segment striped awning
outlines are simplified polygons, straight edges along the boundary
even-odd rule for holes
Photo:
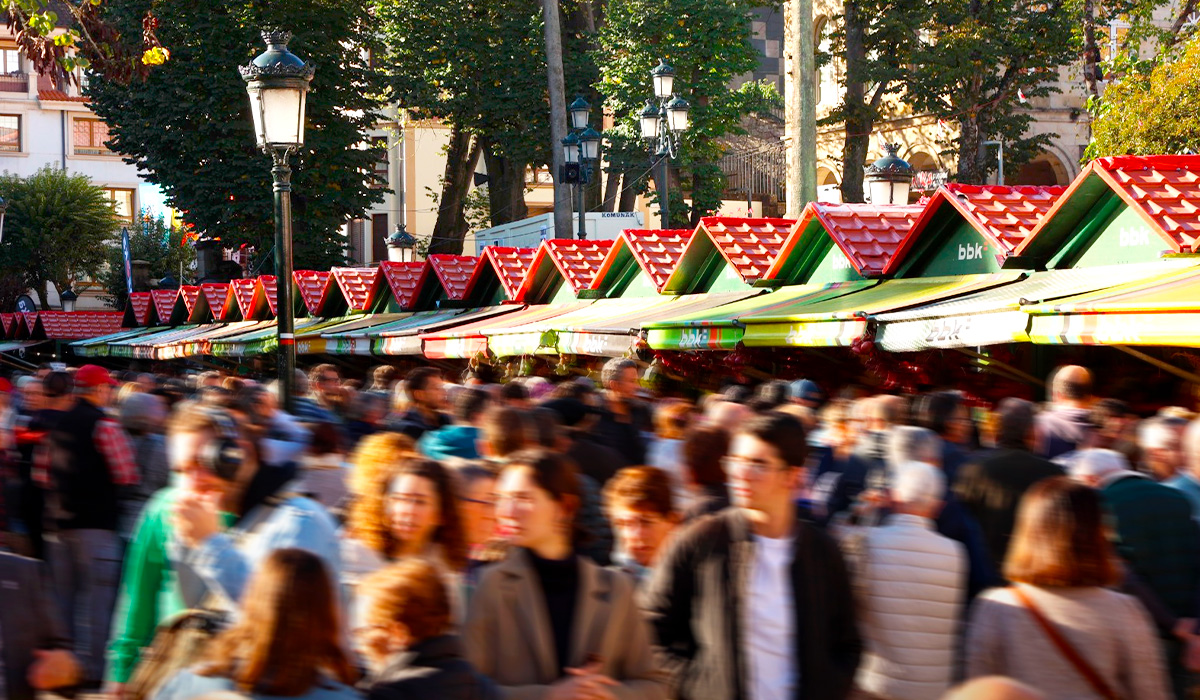
[[[876,343],[881,349],[892,352],[902,352],[933,348],[972,347],[1011,342],[1028,342],[1030,317],[1022,308],[1065,297],[1103,290],[1134,281],[1154,279],[1179,270],[1181,266],[1193,267],[1197,261],[1173,260],[1160,262],[1031,272],[1023,279],[992,289],[902,311],[880,314],[875,319],[880,323]]]
[[[263,326],[240,334],[222,338],[210,343],[209,354],[219,357],[243,357],[267,353],[276,349],[278,342],[276,324],[272,319]],[[342,317],[329,319],[311,317],[302,319],[295,319],[294,334],[310,333],[342,323],[357,317]]]
[[[740,317],[756,312],[763,312],[821,302],[868,289],[879,283],[875,281],[858,281],[823,285],[797,285],[783,287],[775,291],[698,312],[693,312],[645,323],[648,345],[657,350],[730,350],[743,340],[745,328],[740,321]]]
[[[1030,340],[1039,344],[1112,345],[1163,345],[1200,347],[1200,269],[1188,268],[1149,279],[1124,284],[1107,290],[1074,296],[1025,309],[1031,315]]]
[[[489,339],[492,334],[500,332],[504,329],[535,323],[573,312],[591,305],[595,301],[577,301],[563,304],[530,306],[515,312],[452,328],[448,330],[419,335],[422,345],[422,352],[428,359],[470,358],[489,350]]]
[[[415,314],[407,313],[382,313],[360,315],[337,325],[302,331],[296,334],[296,354],[317,354],[370,355],[370,339],[365,335],[374,329],[408,319]]]
[[[989,274],[888,280],[866,289],[824,301],[795,303],[771,307],[739,316],[738,321],[746,326],[742,343],[749,347],[801,347],[848,346],[866,333],[868,320],[880,314],[935,302],[1008,284],[1020,278],[1023,273],[1014,271]]]
[[[118,341],[130,340],[135,338],[162,331],[164,328],[152,328],[141,327],[131,329],[127,328],[115,333],[69,343],[72,350],[77,356],[88,357],[100,357],[109,355],[110,345]]]
[[[399,322],[377,329],[372,334],[372,350],[374,354],[393,356],[410,356],[422,354],[422,334],[429,334],[463,326],[517,312],[525,308],[520,305],[501,305],[472,310],[462,309],[431,312],[429,316],[416,315],[408,322]]]

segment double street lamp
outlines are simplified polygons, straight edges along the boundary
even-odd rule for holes
[[[654,165],[658,172],[657,176],[660,203],[661,225],[664,230],[670,228],[668,185],[670,159],[677,157],[682,133],[688,128],[690,105],[685,99],[676,95],[674,90],[675,70],[661,58],[657,67],[651,70],[651,75],[655,97],[659,101],[648,100],[640,115],[640,133],[654,151]]]
[[[248,65],[239,68],[242,78],[246,81],[258,146],[272,157],[275,231],[275,259],[278,356],[277,361],[281,408],[292,411],[295,377],[295,346],[292,303],[292,239],[290,193],[291,168],[287,159],[304,144],[306,97],[316,67],[286,50],[291,37],[291,32],[274,29],[262,31],[262,37],[269,47]]]
[[[579,219],[577,237],[581,240],[586,239],[584,193],[584,185],[588,184],[594,175],[594,166],[599,157],[600,134],[589,125],[591,107],[582,96],[578,96],[568,108],[571,130],[561,143],[564,150],[564,161],[563,171],[560,175],[560,181],[575,185],[577,208]]]

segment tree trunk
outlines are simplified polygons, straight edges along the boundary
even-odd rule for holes
[[[452,129],[447,151],[447,157],[437,219],[434,226],[429,250],[430,254],[438,253],[461,254],[463,249],[463,240],[468,228],[464,212],[465,198],[469,190],[480,150],[478,142],[473,142],[472,136],[455,125]]]
[[[635,179],[641,174],[633,170],[624,172],[621,179],[621,187],[617,196],[617,210],[622,212],[635,211],[638,192],[638,187]]]
[[[603,201],[601,207],[601,211],[606,212],[613,212],[618,200],[619,195],[622,184],[621,172],[614,168],[607,171]]]
[[[494,155],[490,148],[484,148],[483,152],[489,178],[488,184],[489,206],[492,225],[495,226],[527,218],[528,212],[525,197],[525,182],[526,164],[513,162],[505,157]]]
[[[1100,94],[1098,83],[1099,79],[1099,52],[1096,40],[1095,23],[1095,0],[1083,0],[1083,44],[1084,68],[1083,73],[1088,94],[1098,98]]]
[[[550,150],[552,154],[552,173],[555,177],[554,199],[555,238],[571,238],[571,186],[559,181],[564,161],[561,143],[567,134],[567,122],[559,0],[543,0],[544,35],[547,64],[548,92],[550,115]],[[520,206],[524,211],[523,188]],[[521,171],[522,187],[525,174]]]
[[[787,216],[798,217],[804,206],[816,198],[816,128],[815,105],[815,44],[812,0],[786,0],[784,4],[785,114]]]
[[[988,171],[983,136],[978,117],[967,114],[960,118],[960,134],[958,154],[957,181],[961,183],[979,185],[986,184],[986,176]],[[964,96],[964,101],[972,99]]]
[[[856,1],[850,0],[844,3],[845,57],[846,71],[844,105],[846,114],[843,150],[843,173],[840,187],[843,201],[849,203],[864,202],[864,173],[874,119],[873,109],[867,104],[865,81],[862,76],[866,68],[865,25]]]

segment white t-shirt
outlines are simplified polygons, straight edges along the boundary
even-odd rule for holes
[[[750,700],[792,700],[799,675],[796,660],[795,631],[795,603],[790,572],[793,556],[794,538],[773,539],[754,535],[755,549],[754,566],[750,576],[745,616],[745,655],[748,661]]]

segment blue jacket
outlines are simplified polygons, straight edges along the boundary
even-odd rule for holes
[[[198,675],[190,670],[183,670],[170,678],[153,696],[153,700],[190,700],[219,692],[237,692],[233,681],[223,677],[207,677]],[[353,688],[325,678],[306,694],[294,697],[306,700],[346,700],[357,699],[361,697]],[[245,697],[264,700],[275,696],[252,694]]]
[[[439,429],[427,432],[418,440],[418,449],[427,456],[434,459],[444,459],[450,457],[455,457],[465,459],[476,459],[480,457],[477,446],[477,442],[480,437],[480,432],[478,428],[468,425],[451,425]]]

